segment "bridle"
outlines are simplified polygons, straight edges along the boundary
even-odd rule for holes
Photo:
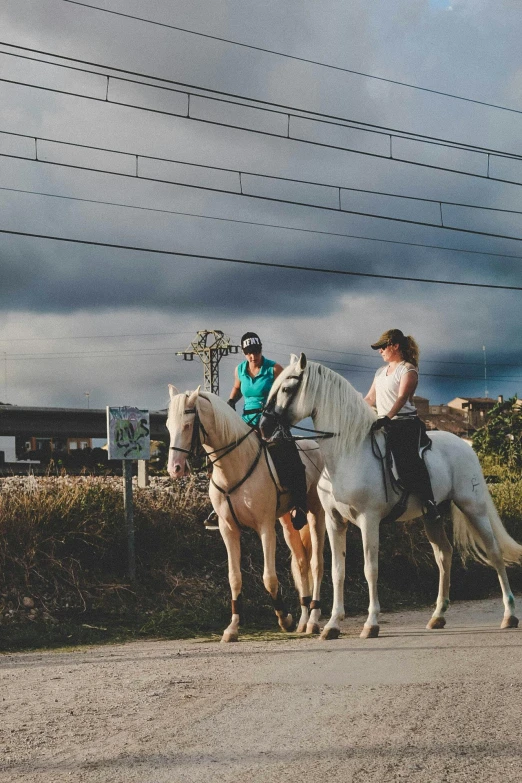
[[[182,447],[170,446],[169,449],[187,454],[187,456],[193,456],[197,453],[199,445],[203,445],[207,433],[200,419],[197,407],[184,409],[184,414],[194,414],[194,419],[191,443],[188,449]],[[206,455],[212,465],[232,452],[256,430],[252,427],[246,434],[237,440],[217,449],[206,453]],[[215,459],[211,459],[214,455]],[[203,440],[200,436],[203,435]]]

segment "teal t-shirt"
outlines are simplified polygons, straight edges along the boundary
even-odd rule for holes
[[[256,377],[251,377],[247,371],[248,361],[246,360],[238,366],[238,376],[240,383],[241,392],[244,398],[244,409],[242,417],[245,421],[253,426],[257,426],[261,416],[261,412],[248,414],[249,411],[262,409],[265,405],[274,379],[274,366],[277,363],[264,357],[260,370]]]

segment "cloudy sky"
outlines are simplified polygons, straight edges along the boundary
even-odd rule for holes
[[[166,406],[168,382],[191,389],[201,380],[201,366],[176,357],[200,329],[221,329],[235,341],[248,329],[261,334],[266,355],[285,364],[291,351],[302,351],[341,372],[361,391],[366,391],[379,361],[368,347],[386,328],[397,327],[416,337],[422,349],[419,393],[437,404],[457,396],[484,396],[483,345],[488,358],[488,394],[509,396],[522,391],[520,291],[471,288],[236,265],[198,258],[198,254],[369,273],[522,287],[522,215],[491,210],[522,211],[522,162],[497,153],[519,154],[522,134],[522,7],[513,0],[371,0],[287,0],[87,0],[91,5],[164,23],[156,26],[62,0],[4,0],[0,12],[0,229],[194,254],[189,258],[0,234],[0,399],[14,404],[85,407],[88,393],[91,407],[128,404],[156,409]],[[389,136],[346,129],[312,120],[320,114],[396,131],[392,150],[402,161],[388,159]],[[398,139],[405,134],[440,139],[495,152],[463,151]],[[217,97],[211,90],[243,97],[266,111],[247,110],[196,96]],[[221,363],[221,394],[228,395],[235,359]],[[438,228],[441,200],[489,209],[443,206],[445,224],[465,230]],[[167,24],[249,45],[240,46],[172,29]],[[346,72],[341,68],[426,88],[421,90]],[[35,62],[12,54],[77,66],[83,72]],[[193,87],[188,119],[186,89],[147,76]],[[376,192],[422,200],[376,197]],[[85,65],[57,58],[56,54],[90,63]],[[457,100],[434,92],[458,95],[471,100]],[[281,107],[292,107],[288,139],[288,116]],[[317,184],[292,184],[276,177]],[[303,59],[338,66],[330,69]]]

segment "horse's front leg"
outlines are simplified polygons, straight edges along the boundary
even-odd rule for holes
[[[429,522],[425,517],[424,522],[425,530],[432,547],[439,570],[439,590],[435,609],[427,625],[427,629],[442,629],[446,625],[445,614],[449,606],[450,574],[453,549],[446,535],[442,522]]]
[[[302,532],[303,536],[293,527],[291,514],[287,513],[280,518],[280,522],[282,526],[285,540],[291,552],[292,557],[291,564],[291,568],[295,585],[300,597],[301,615],[297,629],[297,633],[303,633],[307,630],[307,626],[309,621],[309,610],[312,599],[309,576],[309,556],[306,550],[304,533],[305,527]]]
[[[219,528],[227,550],[228,562],[228,574],[232,600],[232,613],[231,622],[224,632],[221,641],[224,642],[238,642],[238,631],[241,620],[242,608],[242,599],[241,595],[242,583],[242,577],[240,567],[240,531],[233,520],[227,521],[219,516]]]
[[[360,634],[361,638],[376,638],[379,633],[379,626],[378,619],[380,608],[377,589],[378,571],[379,536],[380,518],[374,514],[361,514],[356,521],[361,530],[364,555],[364,571],[369,590],[369,600],[368,617]]]
[[[344,591],[347,523],[339,514],[335,518],[326,512],[326,529],[328,534],[332,556],[333,605],[330,619],[323,629],[320,638],[324,640],[337,639],[340,634],[340,622],[345,618],[344,599]]]
[[[263,580],[265,588],[270,594],[279,625],[283,631],[294,631],[295,625],[292,615],[287,612],[283,602],[275,567],[276,534],[274,524],[268,522],[259,532],[263,550],[264,558],[264,565]]]

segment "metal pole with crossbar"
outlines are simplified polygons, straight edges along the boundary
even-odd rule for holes
[[[195,356],[203,363],[204,390],[219,395],[219,363],[223,357],[240,352],[240,346],[232,345],[229,338],[220,330],[199,330],[195,339],[185,351],[179,351],[176,355],[182,356],[185,361],[193,361]]]

